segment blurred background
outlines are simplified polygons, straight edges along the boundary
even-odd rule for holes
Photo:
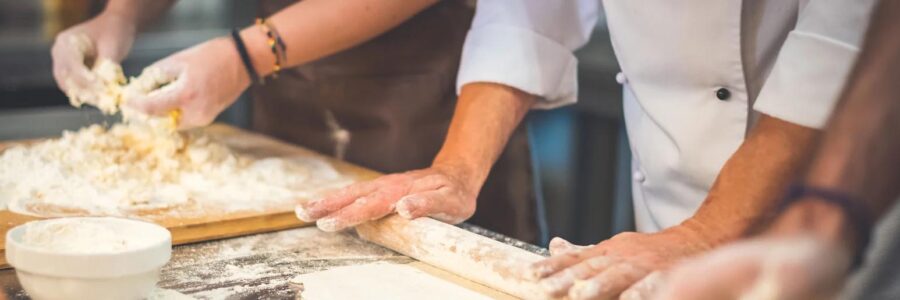
[[[615,233],[633,228],[630,194],[631,179],[629,150],[622,120],[621,88],[614,78],[619,69],[614,57],[605,23],[602,17],[589,44],[578,51],[580,92],[578,104],[550,111],[533,111],[527,118],[532,135],[549,236],[561,236],[577,243],[593,243],[607,238]],[[23,139],[59,135],[63,129],[76,129],[88,124],[114,121],[89,108],[77,109],[69,107],[67,97],[57,88],[51,73],[52,64],[49,51],[53,38],[59,31],[85,20],[102,10],[105,1],[95,0],[48,0],[36,1],[0,0],[0,140]],[[135,76],[147,65],[174,52],[214,37],[225,35],[233,27],[242,27],[251,23],[256,16],[257,4],[253,1],[223,0],[192,0],[178,2],[162,19],[140,33],[129,56],[123,63],[126,75]],[[219,121],[246,128],[250,120],[248,98],[243,97],[219,117]]]

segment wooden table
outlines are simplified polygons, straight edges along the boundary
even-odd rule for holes
[[[322,232],[313,227],[308,227],[207,242],[175,246],[171,261],[164,267],[158,287],[175,290],[199,299],[296,299],[297,287],[289,282],[296,275],[324,270],[335,267],[376,262],[405,263],[441,278],[496,299],[512,299],[513,297],[427,265],[377,245],[363,241],[351,232],[333,234]],[[0,299],[29,299],[20,286],[12,269],[0,270]],[[526,250],[545,255],[546,250],[478,227],[464,224],[460,226],[474,232]]]

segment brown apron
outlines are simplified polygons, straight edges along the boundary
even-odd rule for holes
[[[277,79],[268,78],[264,85],[253,86],[252,127],[257,131],[328,154],[344,152],[344,160],[386,173],[398,172],[428,167],[443,143],[456,104],[455,81],[462,47],[474,9],[463,1],[442,1],[392,30],[370,41],[353,48],[298,67],[282,71]],[[525,126],[520,126],[511,138],[505,151],[494,167],[479,197],[476,213],[468,222],[530,242],[537,241],[537,222],[529,147]],[[261,15],[267,16],[294,2],[295,1],[262,1]],[[337,127],[349,132],[349,142],[344,150],[335,149],[337,144],[334,132]],[[287,47],[303,47],[299,44]]]

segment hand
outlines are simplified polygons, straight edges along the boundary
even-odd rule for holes
[[[104,12],[96,17],[66,30],[58,34],[51,49],[51,54],[53,62],[53,75],[58,85],[74,103],[98,103],[98,94],[102,93],[105,88],[101,78],[91,71],[95,63],[105,59],[118,63],[128,54],[135,38],[136,28],[135,22],[117,14]]]
[[[250,79],[243,67],[233,42],[227,38],[217,38],[181,51],[159,61],[144,69],[141,75],[126,88],[125,104],[149,115],[162,116],[180,110],[179,128],[184,129],[208,125],[228,106],[235,101],[250,84]]]
[[[847,226],[841,209],[824,202],[812,201],[798,201],[782,214],[762,236],[721,248],[707,255],[686,262],[673,269],[659,293],[662,299],[831,299],[839,290],[852,262],[855,238]],[[707,276],[711,270],[715,270],[715,276]]]
[[[556,297],[567,296],[572,299],[616,299],[625,290],[652,272],[663,269],[685,257],[706,249],[706,244],[698,239],[687,228],[674,227],[662,232],[647,234],[629,232],[619,234],[610,239],[592,246],[575,246],[559,238],[554,238],[550,245],[551,258],[535,263],[531,268],[531,279],[540,281],[541,286],[550,294]]]
[[[299,204],[296,210],[298,218],[306,222],[317,221],[317,226],[324,231],[337,231],[369,221],[378,219],[395,211],[404,218],[411,219],[426,216],[430,216],[448,223],[460,223],[474,214],[477,194],[484,180],[472,180],[473,176],[468,176],[464,168],[452,165],[435,165],[430,168],[402,173],[383,176],[372,181],[355,184],[330,194],[324,198]]]
[[[850,264],[850,258],[841,247],[807,236],[797,236],[788,238],[767,237],[739,243],[721,248],[707,255],[687,262],[673,270],[657,299],[831,299],[839,291]],[[716,276],[709,276],[713,271]]]

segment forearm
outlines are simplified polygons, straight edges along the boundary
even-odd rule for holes
[[[883,5],[876,13],[865,46],[841,102],[837,108],[838,112],[828,125],[821,146],[805,179],[807,183],[840,191],[859,199],[876,217],[884,213],[900,193],[900,141],[898,131],[900,127],[900,87],[897,83],[900,77],[900,39],[895,30],[900,24],[900,4],[896,1],[883,1]]]
[[[467,177],[476,182],[483,182],[487,176],[491,167],[505,147],[507,140],[529,110],[535,101],[534,96],[504,85],[489,83],[471,83],[463,86],[459,97],[454,115],[445,141],[433,164],[437,166],[444,165],[452,165],[462,167],[468,172]]]
[[[900,1],[883,1],[874,14],[865,45],[835,114],[827,126],[820,146],[804,178],[805,184],[840,192],[848,195],[873,217],[877,218],[884,214],[900,195],[900,139],[896,138],[900,126],[900,87],[896,83],[900,76],[900,37],[893,31],[900,23]],[[852,241],[854,232],[845,228],[859,225],[851,225],[840,207],[815,199],[800,199],[780,219],[778,229],[792,228],[810,231],[824,238],[848,244]]]
[[[436,0],[349,0],[343,1],[321,0],[306,0],[289,6],[268,18],[277,30],[287,47],[286,55],[287,59],[285,67],[296,66],[335,53],[366,41],[379,35],[398,25],[438,1]],[[267,35],[257,26],[253,25],[242,30],[240,34],[246,45],[254,67],[261,77],[273,72],[275,57],[267,43]]]
[[[158,17],[170,7],[176,0],[110,0],[104,10],[103,14],[122,18],[131,22],[134,27],[138,28],[146,25],[154,20]]]
[[[818,130],[797,125],[764,115],[740,147],[724,165],[704,202],[694,216],[685,221],[682,225],[695,233],[711,247],[738,238],[769,209],[773,207],[775,202],[780,200],[789,182],[798,176],[807,162],[816,140]]]

